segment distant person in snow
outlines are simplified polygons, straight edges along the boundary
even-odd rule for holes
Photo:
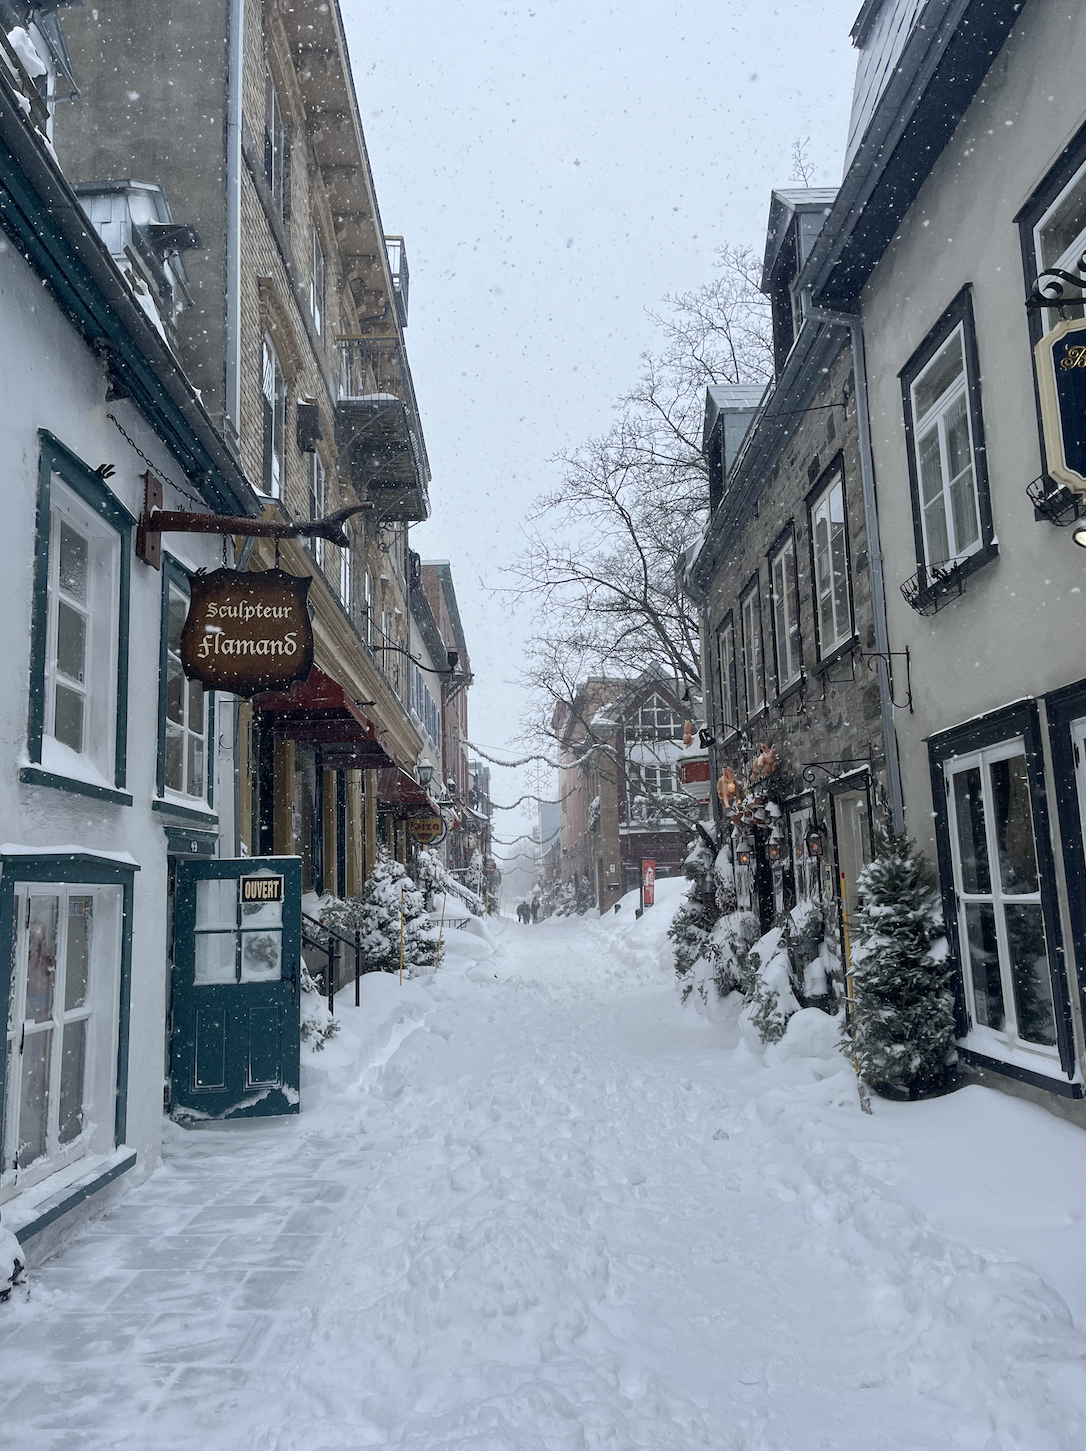
[[[527,925],[530,919],[530,909],[527,902],[521,902],[517,908],[517,915],[519,920],[523,925]]]
[[[538,923],[540,910],[540,903],[538,898],[533,898],[530,911],[532,925]]]

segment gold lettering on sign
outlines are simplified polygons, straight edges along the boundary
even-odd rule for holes
[[[288,686],[295,680],[306,678],[312,665],[313,634],[306,603],[311,579],[289,575],[278,569],[248,573],[223,568],[207,575],[194,574],[190,580],[190,607],[181,638],[181,660],[187,676],[200,680],[209,688],[229,691],[244,696]]]
[[[1086,345],[1075,345],[1068,348],[1059,365],[1062,371],[1077,368],[1086,368]]]

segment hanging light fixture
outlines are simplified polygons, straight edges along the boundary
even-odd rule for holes
[[[419,782],[424,788],[429,786],[434,774],[434,767],[428,758],[424,757],[417,763],[417,775]]]
[[[820,858],[823,853],[823,840],[822,835],[817,826],[813,826],[806,836],[806,847],[809,856],[816,859]]]

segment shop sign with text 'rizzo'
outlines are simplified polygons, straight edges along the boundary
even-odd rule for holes
[[[249,697],[258,692],[279,689],[308,677],[313,663],[313,634],[307,606],[311,578],[294,576],[278,569],[249,573],[223,568],[209,574],[190,577],[190,607],[181,638],[181,657],[185,674],[212,689]]]
[[[1076,493],[1086,493],[1086,319],[1062,321],[1038,342],[1034,349],[1048,472],[1052,479]]]

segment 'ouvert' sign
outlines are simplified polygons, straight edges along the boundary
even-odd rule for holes
[[[181,638],[181,660],[186,675],[210,688],[248,697],[258,692],[282,688],[308,677],[313,663],[313,634],[307,606],[311,578],[294,576],[278,569],[247,573],[223,567],[209,574],[190,577],[190,607]]]

